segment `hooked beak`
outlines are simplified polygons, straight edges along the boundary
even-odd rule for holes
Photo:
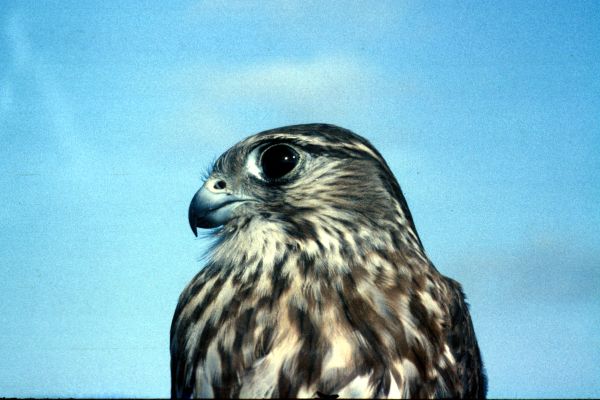
[[[209,179],[194,196],[189,207],[188,215],[190,226],[195,236],[197,236],[197,228],[213,228],[222,225],[231,219],[233,210],[243,202],[251,200],[234,194],[226,188],[224,181],[218,180],[216,184],[214,179]]]

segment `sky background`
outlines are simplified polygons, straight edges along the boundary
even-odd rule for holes
[[[187,223],[187,208],[209,164],[226,149],[248,135],[273,127],[306,122],[332,122],[365,136],[383,153],[403,188],[427,252],[440,271],[464,284],[489,378],[489,397],[600,397],[600,3],[596,1],[537,1],[463,2],[172,1],[162,2],[0,1],[0,396],[76,396],[165,397],[169,395],[169,326],[179,293],[200,268],[208,239],[195,239]]]

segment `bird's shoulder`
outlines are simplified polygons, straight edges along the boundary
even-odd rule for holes
[[[446,337],[448,344],[456,363],[457,372],[466,397],[471,397],[484,398],[487,390],[487,380],[479,347],[475,334],[469,306],[461,284],[455,280],[444,276],[446,284],[449,289],[449,305],[448,326]]]

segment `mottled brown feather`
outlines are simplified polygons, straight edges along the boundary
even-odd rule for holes
[[[172,397],[328,397],[485,397],[486,383],[482,361],[465,298],[459,283],[441,275],[427,258],[402,191],[383,157],[367,140],[347,130],[332,125],[314,124],[280,128],[259,133],[235,145],[218,159],[210,175],[225,179],[231,187],[256,200],[238,207],[235,215],[215,232],[216,240],[208,263],[181,293],[171,328],[171,357]],[[302,153],[302,162],[284,179],[274,183],[247,172],[252,153],[276,143],[286,143]]]

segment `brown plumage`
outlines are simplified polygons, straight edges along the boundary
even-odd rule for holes
[[[285,127],[259,133],[235,145],[218,159],[209,177],[192,201],[189,214],[191,228],[215,228],[216,239],[207,265],[195,276],[180,296],[171,329],[172,397],[325,397],[485,397],[486,385],[480,353],[460,284],[440,274],[426,256],[401,189],[380,153],[365,139],[345,129],[323,123]]]

